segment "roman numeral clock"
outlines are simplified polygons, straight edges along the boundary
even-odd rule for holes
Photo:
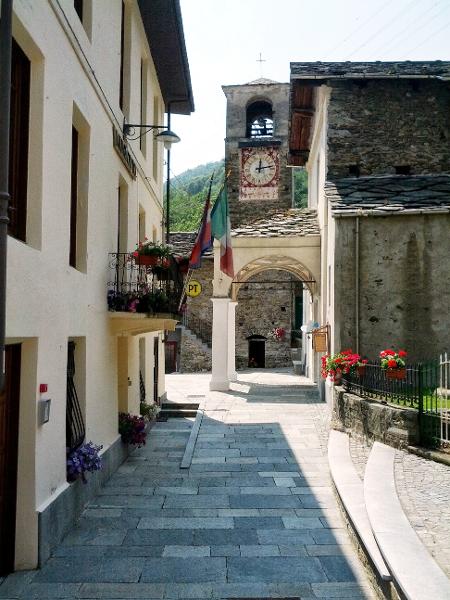
[[[241,148],[240,173],[240,187],[239,200],[277,200],[278,196],[280,171],[279,148],[274,146],[267,146],[263,147],[253,147]]]

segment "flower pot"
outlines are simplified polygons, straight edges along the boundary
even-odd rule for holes
[[[334,377],[334,384],[337,385],[341,385],[342,379],[342,373],[336,373]]]
[[[386,376],[387,378],[392,380],[396,379],[397,380],[401,380],[406,379],[406,368],[400,368],[396,369],[386,370]]]
[[[135,262],[137,265],[144,266],[154,266],[158,265],[160,261],[160,257],[153,255],[139,255],[138,253],[138,255],[134,257]]]
[[[360,365],[362,366],[357,366],[357,373],[359,377],[364,377],[366,369],[365,365]]]

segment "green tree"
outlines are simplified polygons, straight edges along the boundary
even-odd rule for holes
[[[181,231],[196,231],[199,227],[206,198],[209,186],[211,175],[214,174],[211,196],[213,202],[217,196],[224,179],[224,160],[209,163],[190,169],[171,179],[170,210],[170,231],[176,232]],[[165,204],[167,200],[165,196]]]
[[[294,208],[306,208],[308,205],[308,174],[306,170],[302,168],[294,168],[293,171],[294,204]]]

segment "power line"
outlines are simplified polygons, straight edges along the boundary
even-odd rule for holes
[[[354,34],[360,31],[365,25],[379,14],[387,5],[391,3],[391,0],[387,0],[381,7],[369,16],[366,20],[350,33],[347,37],[340,41],[327,51],[324,55],[324,61],[328,55],[341,45],[345,43],[352,38]]]
[[[422,46],[427,42],[433,37],[438,34],[449,26],[450,26],[450,21],[448,21],[445,25],[440,28],[432,33],[427,38],[411,49],[411,50],[407,51],[406,56],[410,54]]]
[[[379,48],[374,51],[374,55],[376,58],[378,52],[387,50],[392,51],[395,47],[399,45],[400,41],[399,40],[403,37],[405,33],[411,35],[417,31],[419,31],[440,16],[448,7],[448,5],[444,5],[444,7],[428,19],[422,22],[422,17],[426,15],[435,8],[439,5],[441,0],[437,1],[432,8],[422,13],[411,23],[398,34],[395,35],[397,36],[385,45]],[[420,25],[414,29],[410,29],[412,25],[415,25],[419,20],[421,21]]]
[[[411,5],[415,4],[419,0],[411,0],[408,4],[399,11],[394,17],[390,19],[390,24],[385,24],[374,33],[373,35],[366,39],[366,41],[361,44],[348,55],[346,56],[344,60],[347,60],[357,52],[368,44],[382,32],[394,23]]]

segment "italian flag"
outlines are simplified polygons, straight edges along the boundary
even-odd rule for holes
[[[220,242],[220,270],[233,279],[234,274],[232,249],[231,244],[231,226],[228,208],[228,202],[226,188],[223,187],[216,201],[211,213],[211,229],[212,237]]]

